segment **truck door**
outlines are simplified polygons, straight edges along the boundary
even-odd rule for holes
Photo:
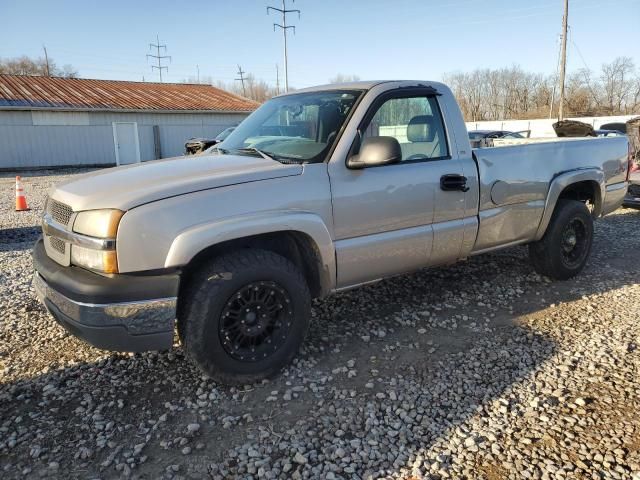
[[[395,164],[352,170],[346,167],[346,158],[332,157],[329,167],[333,204],[334,230],[337,261],[337,284],[339,288],[417,269],[429,265],[454,261],[463,255],[463,243],[468,222],[465,218],[465,200],[466,190],[463,165],[457,154],[452,156],[451,140],[447,136],[442,110],[432,89],[409,89],[403,88],[385,92],[372,102],[358,128],[360,138],[375,136],[390,136],[397,139],[402,149],[402,161]],[[357,139],[348,155],[356,154],[360,143]],[[478,225],[474,213],[473,223]],[[477,181],[474,173],[472,181]]]

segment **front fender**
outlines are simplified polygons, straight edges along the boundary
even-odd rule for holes
[[[329,291],[335,288],[336,270],[335,250],[332,238],[324,222],[318,215],[307,212],[270,212],[266,213],[244,215],[195,226],[180,233],[172,242],[165,261],[165,267],[179,267],[187,264],[200,252],[207,248],[223,242],[261,234],[285,231],[292,231],[304,233],[314,241],[322,261],[321,276],[321,282],[324,291]]]
[[[606,187],[605,180],[605,175],[602,169],[594,168],[586,168],[584,169],[574,170],[562,173],[556,176],[551,182],[546,199],[545,206],[542,218],[537,230],[535,241],[540,240],[544,235],[560,195],[564,189],[571,185],[579,182],[588,181],[597,183],[596,196],[593,214],[594,217],[598,217],[602,214],[603,202]]]

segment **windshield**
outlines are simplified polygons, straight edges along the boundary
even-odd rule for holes
[[[227,138],[233,131],[236,127],[229,127],[218,134],[215,138],[216,141],[221,142]]]
[[[362,91],[339,91],[338,90],[295,94],[274,98],[265,103],[240,124],[224,141],[215,147],[221,153],[239,153],[256,155],[262,153],[276,160],[302,162],[322,162],[329,151],[357,99],[361,95]]]

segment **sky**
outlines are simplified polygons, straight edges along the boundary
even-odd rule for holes
[[[296,26],[295,35],[289,30],[289,84],[296,88],[326,83],[337,74],[356,75],[362,79],[410,79],[441,80],[445,73],[519,65],[527,71],[551,74],[556,71],[564,0],[295,0],[287,0],[287,8],[301,9],[301,15],[291,14],[287,22]],[[274,30],[273,23],[282,19],[274,12],[267,16],[267,5],[282,7],[281,0],[197,0],[193,1],[141,0],[0,0],[0,58],[43,55],[43,44],[58,65],[72,64],[84,78],[158,81],[158,76],[145,56],[157,34],[172,58],[164,81],[179,82],[196,77],[198,66],[201,78],[233,82],[239,65],[245,71],[272,84],[276,83],[276,63],[280,69],[280,82],[283,83],[282,32]],[[640,50],[637,46],[640,21],[640,0],[570,0],[568,55],[568,71],[586,67],[594,70],[618,56],[630,56],[640,70]]]

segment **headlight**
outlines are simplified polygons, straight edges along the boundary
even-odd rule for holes
[[[103,238],[115,238],[119,222],[124,213],[120,210],[108,209],[102,210],[91,210],[78,213],[74,222],[73,230],[78,233],[94,237]]]
[[[74,264],[88,269],[110,274],[114,273],[118,273],[117,259],[116,250],[96,250],[76,245],[71,245],[71,262]]]
[[[73,231],[79,234],[102,239],[115,239],[120,220],[124,213],[120,210],[108,209],[96,210],[86,211],[78,213],[75,219],[73,227]],[[117,258],[116,251],[112,249],[108,249],[90,248],[84,245],[71,244],[71,262],[76,265],[92,270],[110,274],[118,272]]]

